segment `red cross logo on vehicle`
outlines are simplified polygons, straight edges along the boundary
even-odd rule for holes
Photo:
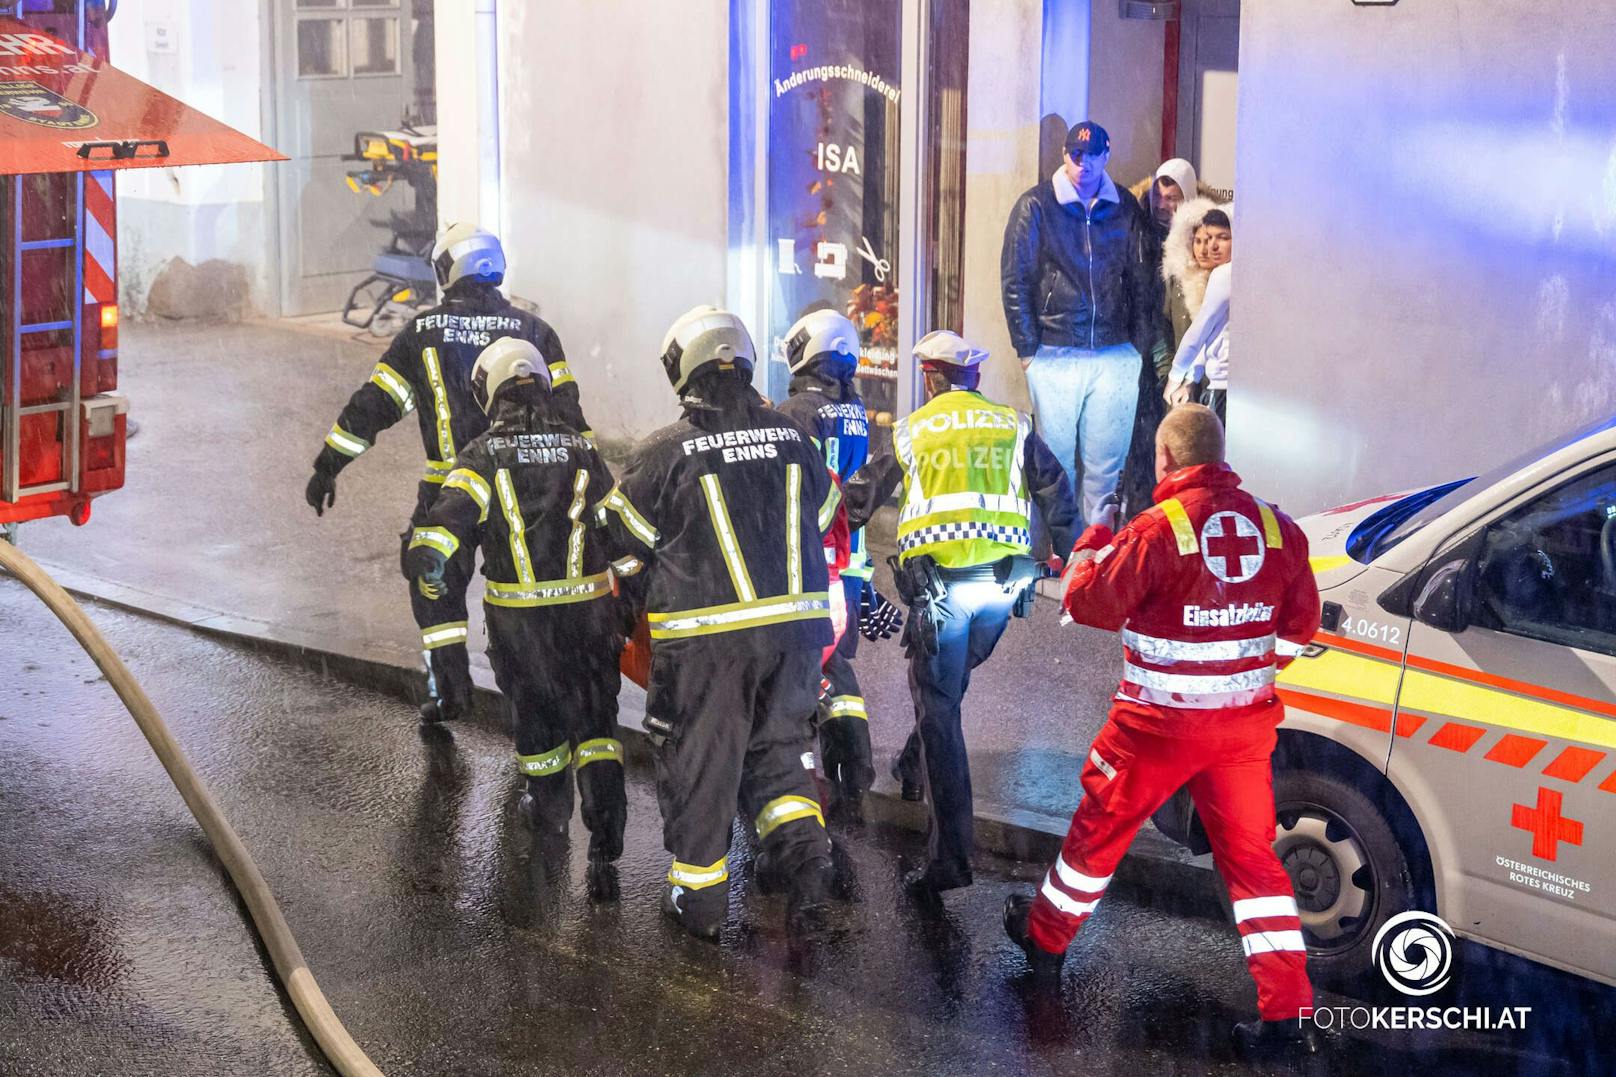
[[[1531,855],[1551,862],[1557,859],[1558,843],[1562,841],[1579,847],[1582,843],[1583,822],[1562,816],[1563,797],[1562,792],[1539,787],[1536,808],[1520,804],[1512,804],[1512,827],[1530,832],[1532,836]]]
[[[1251,579],[1261,570],[1265,556],[1265,545],[1261,530],[1250,520],[1238,512],[1224,511],[1213,514],[1201,528],[1200,542],[1203,559],[1214,575],[1223,582],[1240,583]]]

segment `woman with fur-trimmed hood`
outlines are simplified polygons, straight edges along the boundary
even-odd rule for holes
[[[1170,406],[1200,398],[1199,402],[1213,409],[1220,420],[1224,420],[1230,359],[1229,330],[1232,283],[1232,221],[1224,208],[1214,207],[1188,222],[1193,227],[1191,251],[1196,270],[1207,271],[1198,288],[1199,272],[1184,277],[1180,287],[1187,310],[1191,299],[1196,303],[1192,319],[1179,341],[1164,393]]]
[[[1233,214],[1233,203],[1220,204],[1209,198],[1199,197],[1184,203],[1175,215],[1164,247],[1161,272],[1165,287],[1165,315],[1171,329],[1168,363],[1157,365],[1158,380],[1165,385],[1170,370],[1171,356],[1177,349],[1202,306],[1212,270],[1230,260],[1229,243],[1216,248],[1207,242],[1207,235],[1201,229],[1209,211],[1219,211],[1223,216],[1221,226],[1227,233]]]

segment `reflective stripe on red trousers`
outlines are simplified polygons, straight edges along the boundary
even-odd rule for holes
[[[1164,737],[1133,730],[1112,720],[1099,732],[1081,774],[1083,793],[1059,857],[1044,879],[1030,914],[1029,931],[1037,946],[1051,953],[1063,952],[1100,901],[1114,871],[1142,823],[1178,789],[1187,784],[1212,844],[1215,864],[1228,887],[1249,970],[1257,986],[1260,1015],[1267,1020],[1293,1018],[1313,1001],[1305,966],[1305,950],[1290,881],[1273,850],[1275,822],[1270,759],[1276,742],[1273,729],[1214,737]]]

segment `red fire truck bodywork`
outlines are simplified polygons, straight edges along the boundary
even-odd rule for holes
[[[0,17],[0,357],[0,525],[64,514],[80,525],[89,518],[91,498],[123,486],[127,401],[118,391],[118,330],[115,169],[285,159],[273,150],[107,65],[106,5],[86,0],[12,0],[0,9],[18,18]]]

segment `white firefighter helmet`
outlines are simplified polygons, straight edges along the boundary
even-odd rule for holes
[[[492,284],[501,283],[506,269],[506,261],[499,238],[470,222],[449,225],[438,237],[431,252],[431,264],[440,288],[447,289],[462,279],[471,278]]]
[[[970,344],[957,334],[947,330],[936,330],[927,334],[916,343],[913,353],[916,360],[925,368],[945,368],[950,367],[966,371],[973,370],[988,358],[989,353]]]
[[[546,361],[536,346],[527,340],[514,337],[503,337],[488,345],[479,355],[472,370],[471,385],[473,397],[484,412],[488,414],[502,389],[526,379],[540,385],[547,390],[550,386],[550,371]]]
[[[715,363],[722,369],[740,368],[749,380],[755,365],[755,350],[748,330],[737,315],[710,305],[694,307],[674,322],[663,339],[661,361],[675,392],[682,392],[692,377]]]
[[[792,325],[785,335],[785,347],[788,369],[793,374],[798,373],[813,360],[828,354],[842,357],[843,364],[856,368],[860,347],[859,334],[853,322],[843,314],[831,309],[824,309],[809,313]]]

